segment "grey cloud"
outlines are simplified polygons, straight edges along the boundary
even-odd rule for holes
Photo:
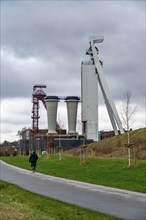
[[[32,88],[34,84],[46,84],[50,93],[61,93],[65,95],[68,87],[77,93],[76,91],[80,91],[79,87],[78,85],[78,90],[74,85],[79,84],[80,80],[80,62],[79,66],[76,60],[72,58],[71,62],[67,62],[62,59],[56,57],[52,58],[50,62],[34,58],[26,59],[15,56],[15,54],[10,55],[6,53],[4,53],[2,61],[2,70],[3,68],[1,95],[6,98],[17,96],[20,97],[29,97],[32,92]],[[69,84],[75,82],[72,86]],[[72,61],[75,64],[73,66]]]
[[[6,7],[2,12],[3,13],[2,20],[5,24],[2,23],[2,40],[3,44],[13,48],[21,55],[25,55],[29,56],[30,54],[41,55],[45,54],[49,56],[49,50],[52,55],[60,52],[72,52],[73,53],[76,47],[80,48],[79,47],[80,42],[82,37],[87,37],[91,34],[103,33],[107,35],[119,32],[123,27],[125,23],[124,19],[128,18],[120,17],[124,14],[113,3],[104,4],[93,2],[92,3],[86,2],[75,2],[77,3],[69,2],[64,3],[60,2],[55,3],[45,2],[40,4],[40,2],[33,3],[33,2],[23,2],[16,4],[16,7],[8,7],[6,3]],[[123,22],[120,22],[122,18]]]

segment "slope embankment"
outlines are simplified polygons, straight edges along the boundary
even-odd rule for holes
[[[124,133],[124,134],[116,136],[109,138],[96,142],[90,144],[86,146],[86,151],[90,157],[98,157],[117,158],[121,158],[126,159],[127,155],[127,149],[126,145],[127,141],[127,133]],[[133,144],[131,148],[131,155],[133,159],[137,159],[144,160],[146,159],[146,128],[141,128],[143,129],[133,130],[135,131],[130,131],[130,143],[132,143]],[[80,147],[78,148],[77,148],[67,151],[67,155],[68,154],[76,156],[79,156],[81,152],[81,147]]]

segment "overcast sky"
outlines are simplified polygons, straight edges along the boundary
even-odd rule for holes
[[[18,140],[17,134],[19,130],[25,127],[30,128],[32,125],[31,113],[32,109],[32,89],[35,84],[43,84],[48,87],[43,91],[48,95],[66,96],[71,95],[81,96],[81,82],[80,78],[81,72],[81,61],[90,59],[84,53],[89,47],[89,37],[95,35],[100,35],[105,37],[103,43],[97,46],[99,50],[99,58],[103,61],[105,76],[119,114],[124,92],[128,89],[132,94],[131,102],[138,105],[138,108],[133,126],[134,129],[146,126],[145,115],[145,31],[145,1],[140,0],[134,1],[73,1],[60,1],[22,0],[18,1],[12,0],[7,1],[1,0],[1,142]],[[99,112],[99,130],[111,130],[111,127],[101,94],[100,93]],[[63,126],[67,129],[67,120],[65,103],[62,100],[59,104],[58,115],[58,119]],[[42,104],[40,104],[40,128],[47,128],[47,119],[46,112]],[[77,118],[80,119],[80,105]]]

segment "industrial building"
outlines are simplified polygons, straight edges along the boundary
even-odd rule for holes
[[[33,89],[32,100],[33,105],[32,110],[32,128],[24,130],[21,135],[20,143],[20,147],[21,155],[23,151],[28,152],[34,149],[40,152],[53,148],[65,147],[68,148],[90,143],[94,141],[98,141],[100,138],[98,126],[98,91],[100,87],[102,93],[110,120],[114,131],[104,134],[102,130],[102,138],[107,137],[113,135],[117,135],[124,132],[123,128],[111,95],[109,90],[108,85],[104,76],[103,67],[103,62],[99,60],[98,55],[99,51],[95,44],[103,42],[103,37],[95,37],[89,37],[89,48],[86,53],[90,58],[90,60],[81,62],[81,97],[73,96],[59,97],[61,96],[50,96],[46,94],[43,90],[47,85],[34,85]],[[67,112],[68,128],[68,132],[66,129],[62,129],[57,122],[57,111],[60,100],[66,103]],[[48,129],[44,130],[39,129],[39,104],[40,100],[42,102],[47,113]],[[81,102],[81,110],[82,130],[82,134],[79,135],[76,130],[77,115],[78,103]]]

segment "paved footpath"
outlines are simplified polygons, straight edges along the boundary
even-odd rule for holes
[[[85,208],[92,210],[97,211],[124,219],[131,220],[146,220],[146,194],[133,192],[125,190],[113,189],[115,188],[100,186],[98,185],[85,183],[51,176],[38,173],[33,173],[30,171],[12,166],[0,160],[0,176],[1,180],[5,180],[6,181],[17,185],[29,191],[65,202],[69,203]]]

